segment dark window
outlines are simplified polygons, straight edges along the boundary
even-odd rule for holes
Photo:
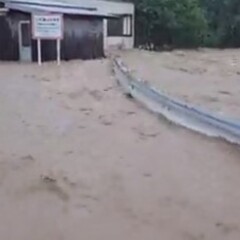
[[[108,22],[108,26],[107,24],[108,30],[108,36],[132,36],[132,16],[130,15],[123,15],[117,18],[109,19]]]
[[[30,24],[25,23],[21,25],[22,35],[22,45],[23,47],[27,47],[31,45],[31,35],[30,28]]]
[[[123,18],[121,17],[119,18],[109,19],[108,22],[108,36],[122,36],[123,34]]]

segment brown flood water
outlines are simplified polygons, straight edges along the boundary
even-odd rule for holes
[[[210,139],[175,126],[152,115],[133,102],[124,97],[110,72],[110,65],[108,60],[76,61],[65,63],[59,68],[52,63],[45,64],[40,68],[34,65],[0,64],[0,199],[0,239],[7,240],[97,240],[101,239],[116,240],[204,240],[240,240],[240,193],[238,189],[240,180],[240,151],[238,146],[230,145],[220,140]]]

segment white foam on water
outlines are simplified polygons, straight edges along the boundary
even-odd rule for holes
[[[155,113],[163,116],[169,121],[178,125],[182,126],[186,128],[205,135],[209,137],[221,138],[226,140],[231,143],[240,144],[240,138],[221,128],[210,123],[211,122],[210,118],[208,123],[203,121],[203,120],[194,115],[194,113],[186,107],[186,109],[180,109],[176,110],[169,105],[164,106],[160,103],[153,100],[148,96],[141,91],[136,89],[131,85],[131,81],[126,74],[127,69],[125,66],[122,72],[122,61],[119,66],[118,59],[115,65],[115,73],[120,84],[124,89],[125,92],[130,93],[133,97],[144,105],[150,110]],[[148,86],[141,86],[145,88]]]

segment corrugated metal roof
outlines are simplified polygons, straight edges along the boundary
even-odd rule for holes
[[[36,0],[0,0],[0,2],[4,2],[6,8],[32,13],[41,13],[45,12],[52,13],[59,13],[66,14],[83,15],[98,16],[107,17],[111,17],[115,16],[108,10],[111,9],[110,2],[107,1],[93,0],[88,1],[84,0],[40,0],[42,1]],[[114,1],[113,4],[116,4]],[[123,3],[116,3],[121,4]]]

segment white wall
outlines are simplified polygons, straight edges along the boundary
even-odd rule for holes
[[[104,20],[104,48],[105,50],[118,49],[132,49],[134,46],[134,29],[132,35],[133,36],[118,36],[120,37],[114,36],[107,36],[107,20]]]
[[[108,12],[108,14],[117,14],[115,15],[122,14],[127,14],[132,15],[132,36],[111,37],[107,36],[107,19],[104,20],[104,48],[106,51],[111,49],[118,48],[126,49],[130,49],[134,47],[134,12],[134,6],[132,3],[112,2],[105,2],[104,6],[104,10]],[[99,1],[100,2],[104,3],[102,2],[104,1]]]
[[[134,42],[133,37],[107,37],[105,40],[105,46],[104,44],[105,50],[115,49],[114,48],[128,49],[132,49],[134,46]]]

